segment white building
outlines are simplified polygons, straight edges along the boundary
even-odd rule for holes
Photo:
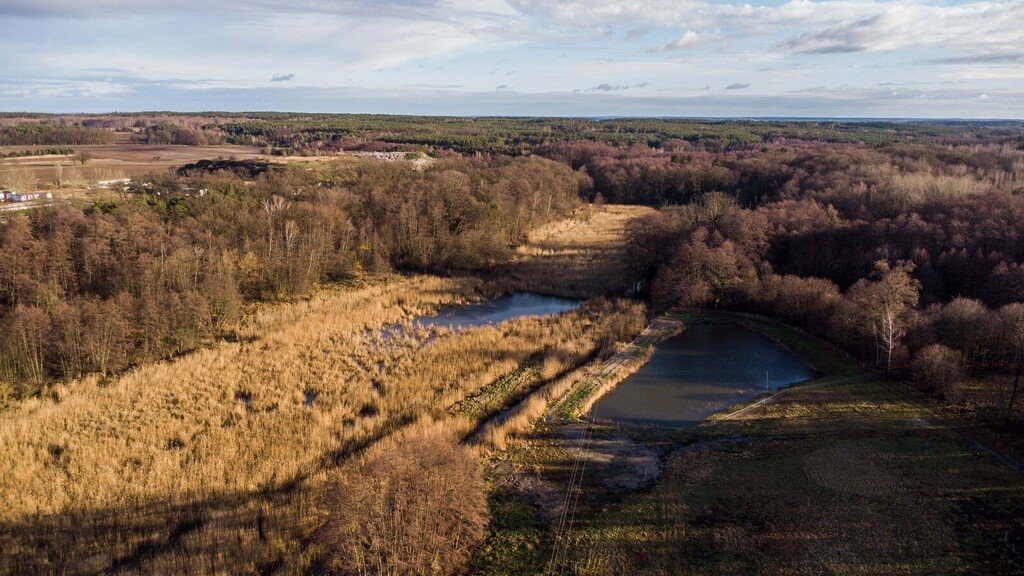
[[[26,192],[22,193],[16,192],[11,192],[8,197],[8,200],[12,202],[24,202],[47,199],[52,199],[52,192]]]
[[[131,178],[122,178],[120,179],[102,180],[97,182],[97,186],[101,188],[110,188],[114,186],[121,185],[127,185],[132,182]]]

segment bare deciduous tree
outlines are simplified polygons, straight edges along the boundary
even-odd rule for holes
[[[471,449],[459,445],[457,436],[441,430],[429,429],[411,437],[377,446],[367,455],[346,467],[326,495],[327,521],[322,531],[325,547],[333,552],[333,562],[338,573],[354,575],[441,575],[457,573],[466,566],[472,550],[485,536],[487,524],[487,500],[481,462]]]
[[[1014,376],[1006,406],[1006,412],[1008,416],[1012,416],[1015,404],[1019,394],[1022,372],[1024,372],[1024,304],[1016,303],[1005,306],[999,310],[1000,321],[999,326],[1008,357],[1012,359],[1014,366]]]
[[[274,195],[261,201],[261,207],[267,218],[268,257],[269,258],[273,256],[274,239],[273,241],[275,227],[274,222],[275,216],[287,208],[288,203],[282,196]]]
[[[910,262],[900,262],[893,266],[885,261],[877,261],[875,267],[872,279],[859,281],[849,292],[863,326],[874,338],[876,353],[876,365],[884,365],[887,369],[891,369],[894,354],[901,344],[907,329],[908,317],[916,308],[919,297],[920,283],[910,275],[914,268]]]

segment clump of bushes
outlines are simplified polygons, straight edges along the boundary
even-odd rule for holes
[[[959,402],[961,394],[960,382],[963,376],[963,354],[959,351],[940,344],[932,344],[921,349],[914,357],[911,363],[911,372],[913,381],[920,387],[938,392],[949,401],[953,403]]]
[[[474,547],[484,540],[488,524],[488,506],[482,463],[474,449],[459,444],[457,431],[435,425],[403,438],[385,441],[371,448],[368,453],[346,465],[326,493],[324,500],[327,518],[320,534],[334,572],[346,575],[441,575],[459,573],[467,565]]]

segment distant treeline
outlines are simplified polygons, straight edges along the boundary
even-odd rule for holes
[[[0,152],[0,158],[12,158],[27,157],[49,155],[69,155],[74,154],[74,150],[70,148],[51,147],[47,148],[24,150],[18,150],[6,152]]]
[[[108,130],[78,126],[53,125],[45,123],[22,123],[11,126],[0,127],[0,145],[51,145],[60,146],[94,144],[104,144],[112,142],[115,134]]]
[[[911,140],[970,144],[1019,139],[1022,123],[1009,121],[934,121],[868,122],[819,120],[798,121],[780,120],[715,120],[643,118],[607,119],[561,118],[456,117],[277,113],[211,113],[183,114],[156,112],[132,114],[0,117],[0,124],[37,125],[48,123],[135,132],[138,142],[197,144],[225,142],[266,147],[282,154],[309,154],[332,153],[342,149],[385,149],[528,155],[547,145],[575,141],[600,142],[620,147],[638,144],[663,149],[680,142],[709,152],[748,149],[771,143],[809,141],[836,144],[885,144]]]
[[[345,279],[365,270],[440,271],[483,267],[505,259],[532,227],[567,214],[579,201],[579,177],[567,166],[538,158],[491,158],[444,160],[421,172],[406,164],[322,165],[317,173],[298,168],[267,172],[253,183],[227,172],[186,177],[166,175],[136,185],[126,198],[84,210],[61,205],[10,218],[0,226],[0,383],[18,395],[30,394],[49,379],[76,376],[86,372],[110,373],[131,365],[179,354],[231,329],[244,302],[305,294],[317,282]]]
[[[480,152],[519,155],[531,154],[547,144],[582,140],[624,146],[638,144],[658,148],[677,140],[713,152],[748,148],[779,141],[814,141],[830,143],[854,143],[885,144],[912,138],[969,142],[989,141],[1019,135],[1021,123],[919,122],[885,123],[822,121],[735,121],[668,119],[638,119],[506,118],[414,117],[358,115],[254,115],[250,118],[218,126],[231,142],[269,146],[284,150],[316,149],[340,142],[376,142],[395,145],[450,150],[465,154]]]

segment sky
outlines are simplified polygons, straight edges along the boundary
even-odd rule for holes
[[[0,110],[12,112],[207,111],[279,111],[464,115],[756,117],[1024,118],[1024,0],[997,1],[871,0],[771,0],[762,4],[704,0],[349,0],[0,0]]]

